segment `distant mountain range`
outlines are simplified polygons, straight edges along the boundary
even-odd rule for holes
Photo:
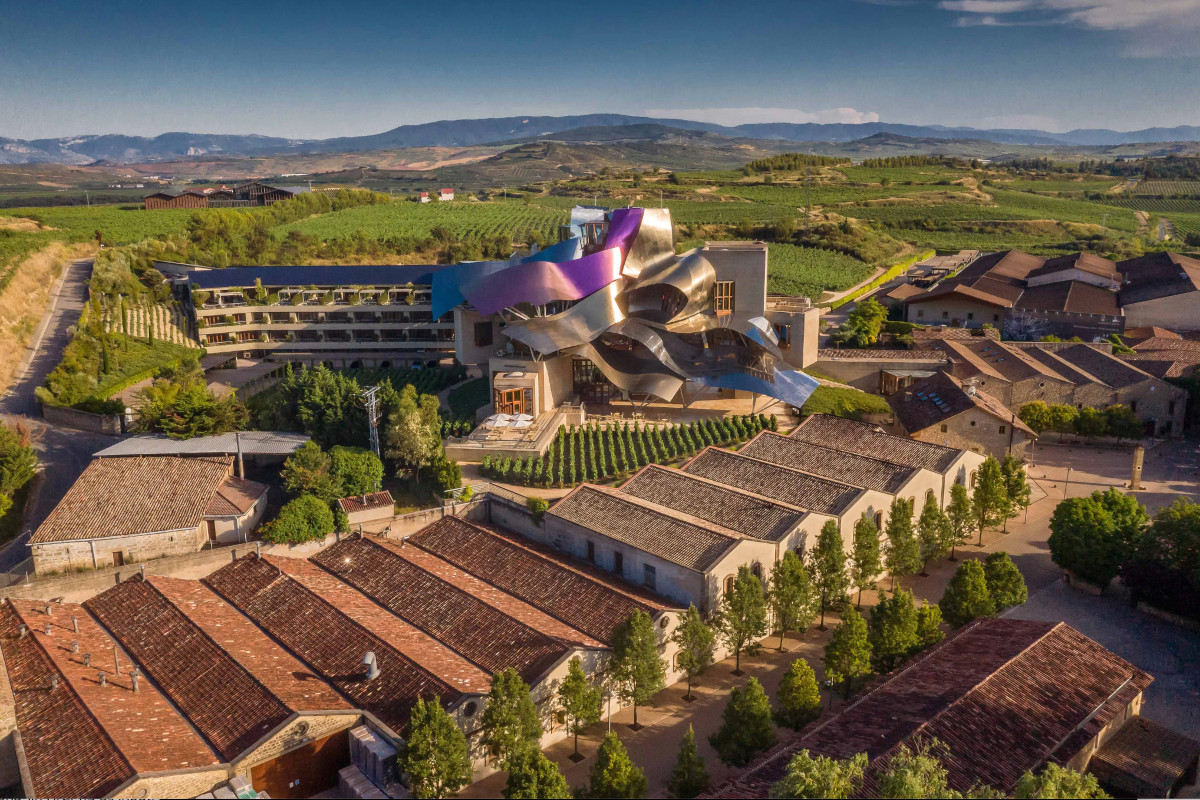
[[[326,153],[350,153],[420,147],[461,147],[510,142],[527,142],[543,138],[575,142],[650,139],[659,140],[675,131],[689,131],[740,140],[782,140],[800,143],[831,143],[855,141],[879,134],[891,134],[917,139],[972,140],[1011,145],[1062,147],[1110,147],[1133,144],[1200,140],[1200,125],[1121,132],[1104,129],[1079,129],[1061,133],[1032,130],[908,125],[893,123],[832,124],[756,123],[730,127],[701,122],[611,114],[560,116],[535,116],[443,121],[401,126],[376,135],[310,140],[252,135],[196,134],[176,131],[149,138],[113,134],[27,140],[0,138],[0,164],[52,163],[73,164],[157,162],[199,157],[232,157]]]

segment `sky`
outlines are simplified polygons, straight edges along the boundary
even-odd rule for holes
[[[381,132],[400,125],[447,119],[605,112],[678,117],[732,124],[747,122],[885,122],[1045,129],[1106,128],[1125,130],[1200,123],[1200,0],[705,0],[670,4],[646,0],[484,2],[457,0],[391,2],[276,0],[190,2],[3,0],[0,14],[0,136],[23,139],[109,133],[150,136],[169,131],[320,138]]]

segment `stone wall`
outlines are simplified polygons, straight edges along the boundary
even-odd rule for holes
[[[61,406],[42,405],[42,413],[45,420],[51,424],[73,428],[80,430],[111,435],[119,435],[124,433],[122,417],[111,415],[101,415]]]
[[[202,532],[203,526],[193,529],[129,536],[111,537],[100,540],[66,541],[31,545],[35,574],[48,576],[71,573],[116,565],[119,552],[125,565],[196,552],[202,547],[206,537]]]

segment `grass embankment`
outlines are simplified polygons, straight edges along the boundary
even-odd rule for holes
[[[84,256],[95,248],[86,244],[68,245],[57,241],[14,264],[0,286],[0,348],[0,394],[8,389],[15,378],[15,374],[41,318],[49,304],[53,290],[66,264],[70,259]]]
[[[890,414],[890,407],[884,399],[853,388],[822,385],[816,389],[802,408],[802,414],[806,416],[817,413],[833,415],[856,420],[872,414]]]

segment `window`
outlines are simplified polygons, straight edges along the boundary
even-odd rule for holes
[[[968,312],[967,317],[968,320],[973,320],[974,316],[973,312]]]
[[[474,326],[474,335],[475,345],[479,347],[491,346],[493,343],[493,330],[491,321],[476,322]]]
[[[718,281],[714,283],[713,294],[713,298],[715,311],[719,315],[724,315],[731,314],[734,309],[734,281]]]
[[[999,314],[994,314],[993,317],[993,322],[999,322],[1000,318]]]
[[[619,552],[615,552],[613,558],[613,572],[620,576],[623,576],[623,553]]]
[[[918,309],[916,316],[919,318],[923,318],[924,316],[924,310],[922,309]]]
[[[948,425],[946,424],[941,424],[940,429],[941,433],[947,433],[948,431]]]
[[[525,413],[532,414],[531,401],[531,392],[523,387],[515,389],[495,389],[495,407],[496,413],[513,414]]]
[[[1136,413],[1137,409],[1137,401],[1131,401],[1129,404],[1130,411]]]
[[[586,544],[586,548],[587,552],[586,559],[590,562],[595,563],[595,546],[594,541],[588,540]]]
[[[977,473],[973,471],[969,476],[969,488],[974,488],[976,484],[976,477]]]
[[[875,525],[877,529],[882,530],[883,528],[883,512],[876,512],[874,519]]]
[[[644,574],[643,579],[644,586],[652,590],[656,589],[656,572],[655,567],[645,564],[643,570]]]
[[[942,318],[944,319],[948,319],[949,317],[948,311],[943,311],[942,314]]]
[[[731,595],[733,591],[735,583],[735,576],[731,575],[725,578],[724,585],[724,594],[727,596]]]
[[[999,434],[1005,434],[1006,432],[1006,426],[1004,425],[1000,425],[999,428]]]

